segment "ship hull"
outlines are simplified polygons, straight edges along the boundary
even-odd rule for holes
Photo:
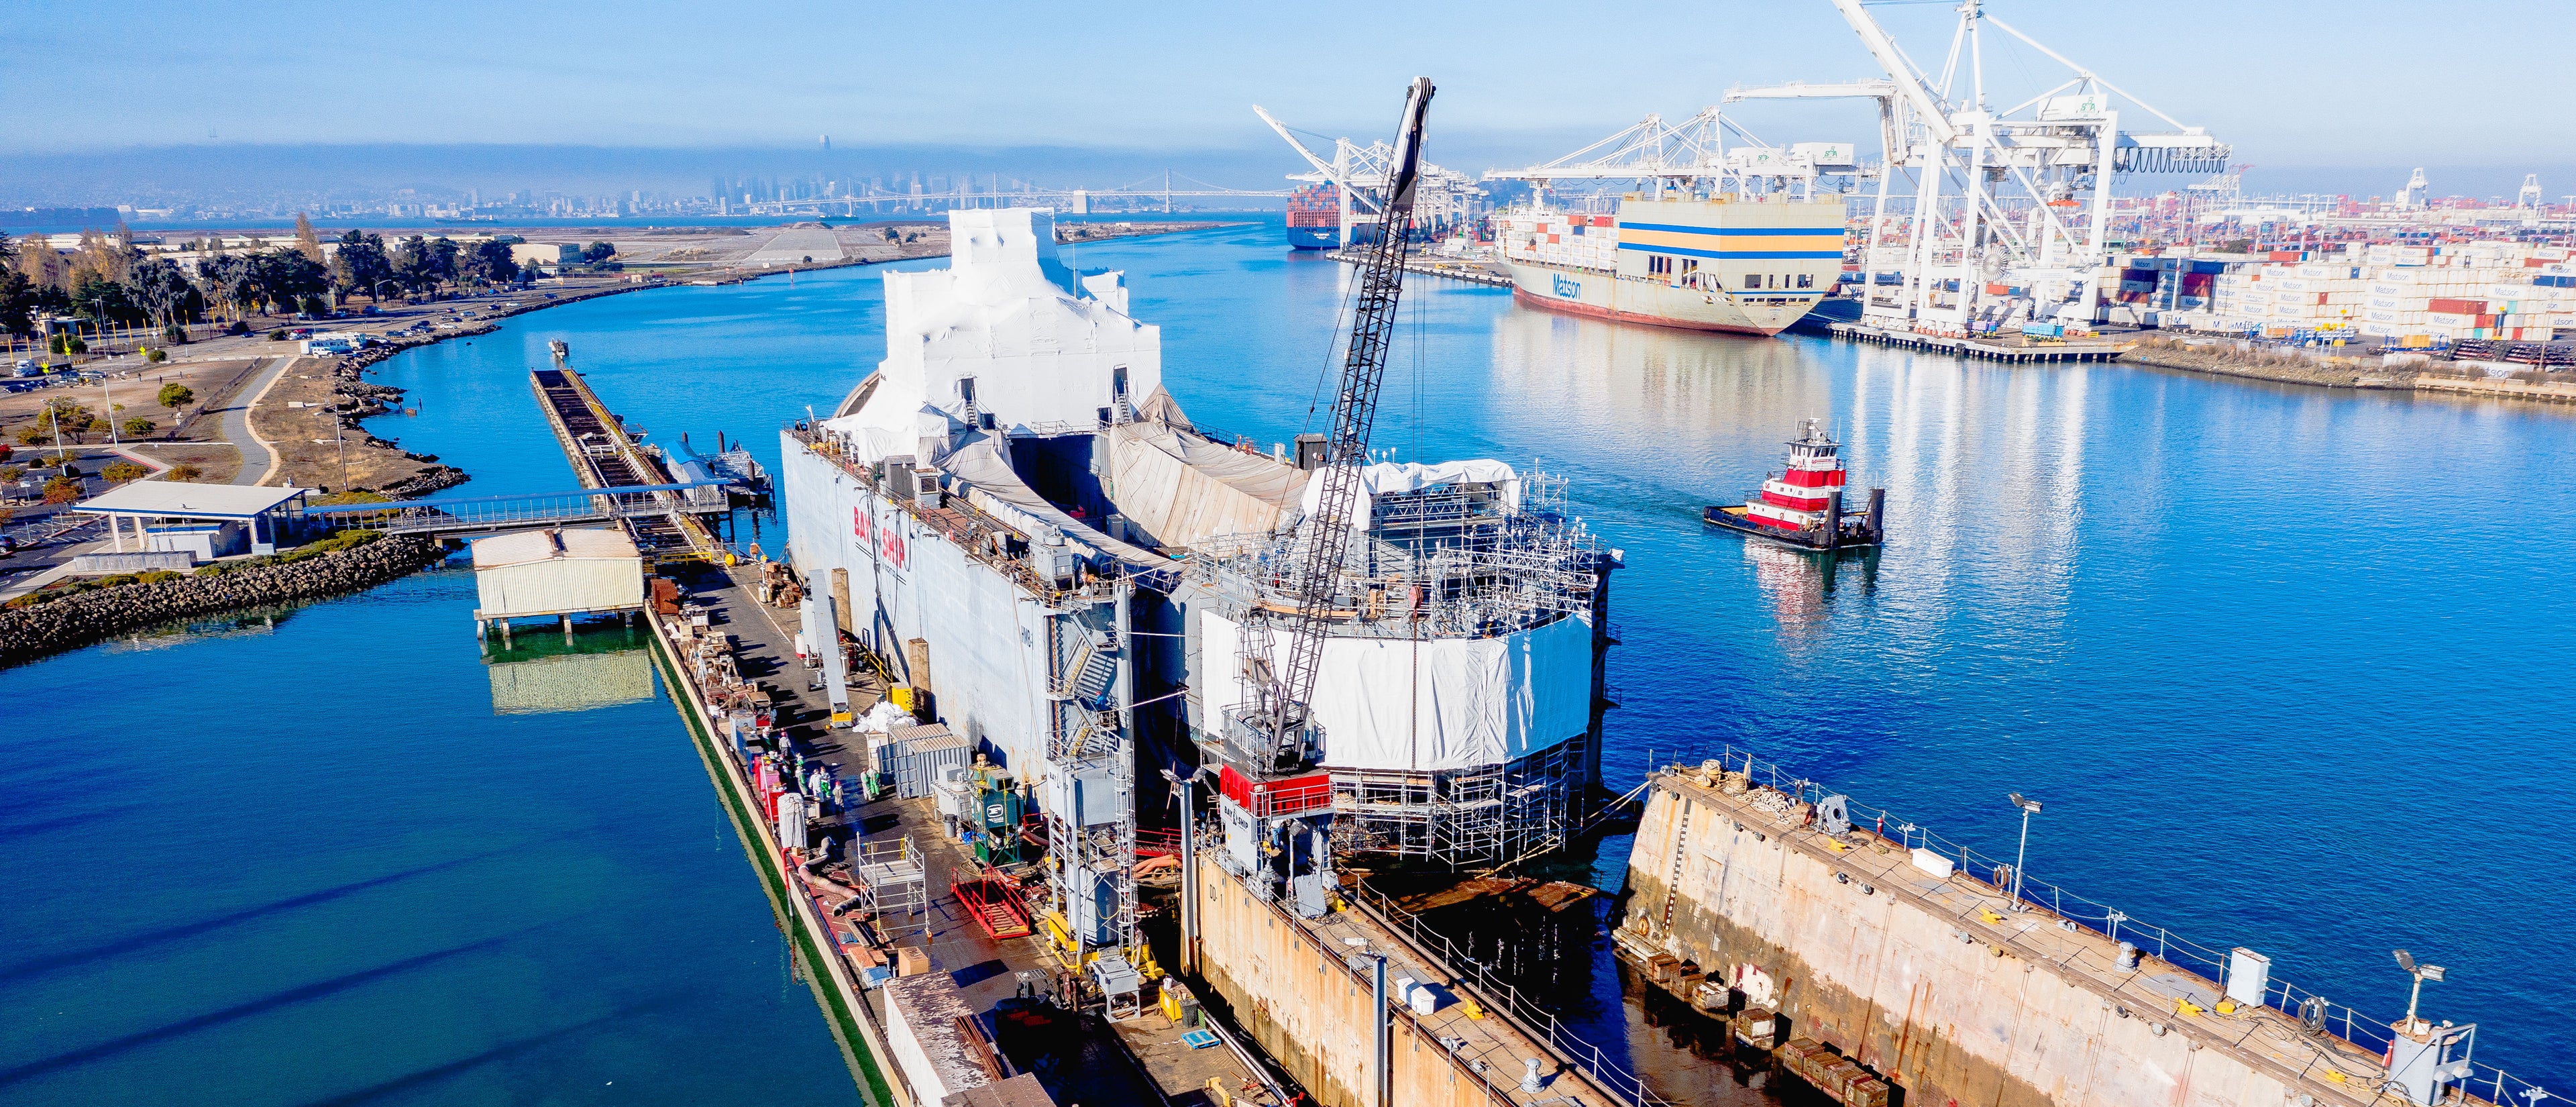
[[[1338,226],[1305,227],[1292,225],[1286,228],[1287,243],[1294,250],[1329,250],[1338,248]]]
[[[1792,532],[1764,526],[1750,520],[1744,508],[1737,506],[1711,506],[1704,509],[1704,518],[1707,523],[1747,537],[1760,539],[1791,549],[1818,553],[1856,551],[1876,548],[1880,543],[1879,537],[1863,523],[1847,520],[1840,541],[1830,546],[1824,544],[1821,535],[1814,532]]]
[[[1788,328],[1810,311],[1819,298],[1815,293],[1767,293],[1747,303],[1725,293],[1677,287],[1659,282],[1622,278],[1611,273],[1505,261],[1513,277],[1515,300],[1534,307],[1606,320],[1674,328],[1770,337]]]

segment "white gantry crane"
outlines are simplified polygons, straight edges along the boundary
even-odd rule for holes
[[[1352,246],[1354,227],[1381,222],[1389,174],[1397,159],[1394,147],[1384,140],[1362,145],[1345,138],[1334,139],[1333,157],[1328,161],[1303,144],[1290,127],[1258,105],[1253,105],[1253,111],[1311,166],[1310,172],[1288,175],[1288,180],[1335,184],[1339,202],[1339,247]],[[1484,194],[1471,177],[1424,162],[1421,166],[1411,218],[1419,224],[1455,224],[1467,219],[1476,200]]]
[[[1853,146],[1841,143],[1811,142],[1776,148],[1722,115],[1720,107],[1711,106],[1674,125],[1651,113],[1635,124],[1555,160],[1526,168],[1487,170],[1484,180],[1521,180],[1550,190],[1572,182],[1633,181],[1641,192],[1679,190],[1701,194],[1781,188],[1807,197],[1821,177],[1856,174],[1861,171]],[[1725,138],[1730,131],[1742,142],[1730,146]]]
[[[2095,320],[2102,300],[2110,186],[2116,173],[2224,173],[2231,150],[2200,128],[2187,126],[1985,11],[1983,0],[1963,0],[1938,76],[1920,69],[1858,0],[1830,0],[1889,78],[1841,85],[1795,85],[1730,94],[1732,98],[1863,97],[1877,100],[1888,161],[1864,256],[1870,272],[1901,271],[1901,295],[1883,300],[1875,283],[1868,315],[1885,324],[1964,330],[1978,320],[1998,323],[2063,315]],[[1998,109],[1989,102],[1983,63],[1985,29],[1990,24],[2066,70],[2065,80],[2014,106]],[[2171,132],[2132,132],[2120,127],[2123,104],[2172,126]],[[1901,171],[1912,179],[1914,192],[1903,215],[1891,213],[1891,180]],[[2026,291],[2007,302],[1986,295],[1986,285],[2005,276]]]

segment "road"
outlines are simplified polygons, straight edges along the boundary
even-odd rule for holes
[[[220,410],[222,435],[240,452],[241,465],[231,484],[247,486],[260,484],[272,468],[272,452],[251,433],[248,416],[252,407],[285,369],[298,361],[295,356],[276,357],[237,391],[230,405]]]

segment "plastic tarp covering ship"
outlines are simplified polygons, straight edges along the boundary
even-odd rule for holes
[[[970,489],[969,499],[975,506],[1034,538],[1048,529],[1063,534],[1071,544],[1144,566],[1164,566],[1171,560],[1158,552],[1113,539],[1063,512],[1018,477],[992,434],[974,433],[940,462]]]
[[[1429,464],[1413,463],[1375,463],[1362,468],[1361,501],[1354,504],[1350,522],[1353,529],[1366,529],[1370,524],[1376,497],[1414,492],[1445,485],[1465,483],[1493,484],[1501,488],[1506,512],[1516,512],[1520,505],[1520,481],[1515,470],[1507,463],[1486,458]],[[1305,513],[1313,516],[1319,503],[1324,481],[1310,481],[1301,493],[1300,506]]]
[[[1310,474],[1268,457],[1217,444],[1200,436],[1154,423],[1128,423],[1115,428],[1109,433],[1110,474],[1120,512],[1166,548],[1192,547],[1213,536],[1268,533],[1276,529],[1282,514],[1294,508]]]
[[[1328,768],[1450,770],[1506,763],[1586,734],[1590,719],[1591,627],[1580,618],[1568,616],[1533,629],[1489,639],[1329,637],[1322,652],[1313,712],[1324,733],[1324,763]],[[1206,701],[1213,712],[1249,701],[1240,672],[1241,630],[1234,622],[1209,611],[1201,622],[1202,656],[1208,658]]]

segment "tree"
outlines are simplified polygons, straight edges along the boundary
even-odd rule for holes
[[[616,255],[616,249],[613,244],[603,241],[595,241],[582,249],[581,258],[586,263],[594,265],[608,260]]]
[[[164,474],[165,478],[176,481],[193,481],[204,475],[199,467],[190,463],[182,463],[168,470]]]
[[[134,299],[127,284],[85,273],[71,295],[75,313],[90,320],[101,329],[115,325],[136,325],[147,321],[148,314]]]
[[[153,320],[167,329],[174,329],[202,318],[205,301],[176,263],[166,259],[150,259],[133,266],[127,281],[132,301]]]
[[[325,254],[316,232],[306,213],[297,212],[295,225],[296,251],[318,266],[326,263]]]
[[[453,278],[456,244],[444,237],[432,242],[419,235],[413,235],[403,240],[394,252],[393,265],[397,279],[407,290],[435,292],[444,281]]]
[[[112,483],[121,484],[140,479],[148,475],[149,471],[142,466],[128,461],[118,461],[105,466],[101,473],[102,477]]]
[[[251,277],[261,299],[268,304],[294,306],[311,297],[317,297],[328,289],[327,272],[323,266],[293,249],[277,248],[254,255],[251,260]]]
[[[58,428],[65,440],[76,444],[83,441],[82,436],[97,423],[97,417],[85,406],[71,399],[59,397],[46,402],[39,425],[49,429]]]
[[[38,239],[17,245],[16,260],[18,270],[32,285],[68,291],[68,279],[69,267],[63,256],[44,240]]]
[[[171,382],[163,385],[158,394],[158,401],[161,407],[175,409],[184,407],[194,401],[193,390],[186,385],[175,382]]]
[[[493,240],[487,240],[475,244],[460,257],[463,278],[494,284],[508,284],[516,280],[520,270],[509,244]]]
[[[78,246],[70,260],[67,276],[63,283],[75,289],[91,279],[122,283],[142,254],[132,244],[132,233],[120,223],[113,236],[92,229],[81,232]]]
[[[142,436],[150,434],[155,428],[154,422],[148,418],[137,416],[125,420],[120,426],[123,433],[132,436]]]
[[[239,255],[218,254],[205,258],[198,268],[198,282],[204,290],[206,299],[228,306],[236,318],[252,313],[259,305],[260,291],[254,276],[250,259]]]
[[[83,498],[85,489],[83,483],[76,478],[65,476],[55,476],[43,485],[42,502],[47,505],[74,504]]]
[[[373,300],[381,297],[380,283],[395,277],[382,236],[352,229],[341,236],[338,250],[332,260],[331,269],[341,287],[352,292],[366,292]]]

